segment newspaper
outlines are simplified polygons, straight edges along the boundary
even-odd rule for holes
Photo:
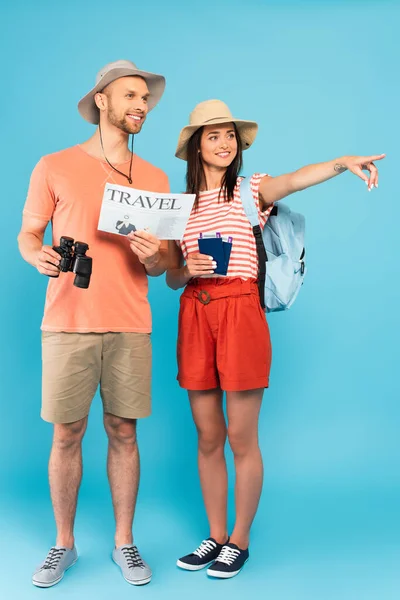
[[[133,231],[146,229],[161,240],[182,240],[195,198],[193,194],[158,193],[107,183],[105,187],[98,226],[99,230],[120,235],[127,235]]]

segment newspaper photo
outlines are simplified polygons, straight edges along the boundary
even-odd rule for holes
[[[195,198],[193,194],[158,193],[107,183],[105,187],[98,226],[99,230],[120,235],[127,235],[133,231],[146,229],[161,240],[181,240],[185,230]]]

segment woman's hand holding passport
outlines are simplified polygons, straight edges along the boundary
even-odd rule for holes
[[[221,275],[227,275],[232,245],[233,237],[222,238],[221,234],[217,232],[215,235],[211,234],[201,234],[198,240],[198,244],[201,254],[211,256],[216,263],[216,267],[214,270],[214,274]]]

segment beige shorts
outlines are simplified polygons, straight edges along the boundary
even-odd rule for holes
[[[151,410],[151,342],[149,334],[125,332],[117,333],[79,333],[49,332],[43,331],[42,336],[42,359],[43,365],[42,388],[42,408],[41,415],[44,420],[54,423],[68,423],[78,421],[88,415],[91,403],[99,385],[105,412],[125,418],[134,419],[150,416]]]

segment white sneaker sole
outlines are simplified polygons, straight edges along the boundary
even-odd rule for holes
[[[178,559],[176,565],[180,568],[184,570],[191,571],[198,571],[208,567],[214,562],[214,560],[204,564],[205,565],[191,565],[183,562],[179,560]]]
[[[249,559],[246,559],[245,563],[243,563],[242,567],[238,571],[232,572],[217,571],[208,569],[207,571],[207,575],[211,577],[218,578],[226,579],[234,577],[240,573],[246,563]]]
[[[149,578],[137,581],[133,581],[128,579],[124,577],[125,581],[130,584],[132,585],[139,586],[148,584],[151,580],[151,577],[149,577]]]
[[[68,567],[65,570],[61,576],[56,580],[52,582],[46,583],[40,582],[32,578],[32,584],[36,586],[36,587],[47,588],[51,587],[59,583],[63,578],[65,574],[70,568],[75,565],[78,559],[78,558],[78,556],[72,564]]]
[[[113,557],[112,558],[113,562],[117,565],[121,572],[125,581],[130,584],[133,585],[138,586],[145,585],[149,583],[150,583],[152,576],[139,580],[130,580],[126,578],[123,574],[122,569],[119,564],[115,561]]]

